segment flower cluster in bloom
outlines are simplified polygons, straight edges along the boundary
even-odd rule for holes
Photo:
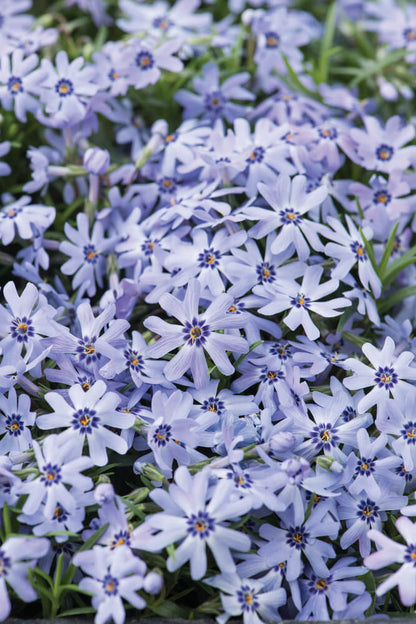
[[[248,624],[295,620],[337,620],[387,614],[416,605],[416,414],[416,217],[416,123],[410,104],[416,71],[416,8],[396,0],[335,0],[332,4],[289,0],[231,0],[214,4],[208,0],[60,0],[43,16],[33,0],[0,1],[0,497],[0,618],[95,614],[95,624],[124,623],[127,608],[170,618],[212,615],[222,624],[235,615]]]

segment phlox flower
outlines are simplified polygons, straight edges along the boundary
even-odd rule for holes
[[[19,493],[28,495],[22,509],[24,514],[33,515],[45,499],[44,513],[49,517],[53,516],[58,504],[71,513],[77,508],[77,495],[92,488],[92,480],[80,473],[94,464],[89,457],[80,457],[78,453],[73,450],[70,445],[57,445],[57,436],[49,435],[44,441],[42,447],[33,439],[33,446],[39,475],[31,480],[27,480],[19,486]],[[64,486],[71,485],[71,491]]]
[[[278,612],[278,608],[286,603],[286,591],[282,588],[277,588],[267,591],[262,583],[262,579],[258,580],[246,578],[240,578],[236,572],[231,574],[223,574],[208,578],[204,581],[210,586],[215,587],[221,590],[221,602],[225,613],[217,618],[218,624],[224,624],[230,617],[243,615],[243,624],[264,624],[259,616],[264,617],[267,622],[279,622],[281,618]]]
[[[30,427],[34,425],[36,413],[30,411],[30,399],[27,395],[20,393],[18,398],[14,387],[9,390],[8,397],[0,395],[0,434],[4,434],[0,442],[0,454],[5,454],[15,451],[26,451],[31,445],[31,434]]]
[[[46,554],[50,547],[49,540],[45,538],[9,537],[4,543],[0,544],[0,621],[5,620],[9,616],[11,609],[11,604],[7,589],[7,584],[11,587],[20,599],[25,602],[35,601],[38,596],[27,577],[28,568],[35,567],[37,560]]]
[[[116,624],[124,624],[125,614],[122,598],[137,609],[145,609],[146,601],[136,592],[143,587],[146,565],[140,558],[135,556],[127,546],[121,546],[114,552],[96,544],[93,549],[76,553],[73,559],[74,565],[78,566],[90,576],[82,578],[79,584],[79,588],[92,593],[92,604],[97,612],[94,620],[95,624],[104,624],[112,618]]]
[[[2,55],[0,59],[0,98],[3,107],[7,110],[14,108],[16,117],[22,122],[26,122],[26,115],[27,111],[34,113],[40,108],[39,100],[33,96],[39,94],[39,84],[43,78],[43,71],[34,69],[38,64],[38,58],[36,54],[32,54],[24,58],[24,51],[18,48],[11,56],[6,55]]]
[[[215,330],[240,327],[242,323],[236,315],[227,315],[227,311],[232,302],[230,295],[220,294],[209,306],[203,314],[199,315],[198,308],[201,291],[201,283],[194,278],[188,285],[183,302],[166,292],[160,299],[160,306],[170,315],[176,317],[182,325],[171,324],[157,317],[149,317],[144,321],[144,325],[153,332],[161,336],[156,342],[150,345],[148,353],[150,357],[159,358],[174,349],[181,346],[181,350],[165,365],[164,374],[169,381],[176,381],[190,368],[197,388],[203,387],[209,380],[208,366],[204,354],[204,348],[218,368],[223,374],[228,375],[233,372],[234,368],[226,355],[226,351],[242,353],[248,351],[248,344],[242,337],[229,334],[220,334]]]
[[[401,602],[405,606],[413,606],[416,602],[416,526],[409,518],[402,516],[396,520],[396,528],[403,537],[406,543],[406,545],[394,541],[385,535],[379,530],[373,529],[368,532],[368,537],[375,542],[378,547],[378,551],[370,554],[365,558],[364,562],[367,567],[372,570],[377,570],[395,563],[402,563],[401,567],[379,585],[376,590],[376,595],[381,596],[397,585]]]
[[[81,212],[77,214],[77,230],[66,222],[64,228],[66,237],[72,242],[64,241],[60,244],[60,251],[71,258],[61,266],[62,272],[67,275],[71,275],[75,274],[71,285],[75,289],[84,283],[88,283],[87,292],[90,297],[94,296],[96,292],[96,282],[100,288],[103,286],[103,279],[106,269],[106,259],[105,254],[113,248],[115,243],[115,239],[105,239],[102,224],[97,219],[93,227],[91,235],[89,233],[89,227],[88,218],[85,213]]]
[[[146,517],[145,524],[158,531],[156,535],[140,537],[142,531],[132,533],[132,547],[153,552],[180,541],[179,545],[175,548],[175,555],[168,558],[167,569],[172,572],[178,569],[189,560],[192,580],[199,580],[205,575],[207,567],[206,545],[210,549],[221,572],[234,572],[236,567],[230,550],[245,551],[250,548],[250,538],[241,532],[228,528],[224,522],[239,518],[250,509],[250,502],[246,499],[235,500],[230,495],[233,485],[225,480],[218,482],[213,488],[209,488],[211,473],[207,468],[192,477],[185,466],[180,466],[175,473],[175,483],[171,484],[168,492],[158,488],[151,492],[150,496],[164,511]]]
[[[183,64],[181,60],[174,55],[181,48],[182,42],[178,39],[173,39],[164,43],[157,48],[150,40],[144,40],[134,39],[128,51],[129,57],[129,74],[128,79],[130,84],[136,89],[140,89],[150,84],[155,84],[159,79],[161,75],[161,69],[165,69],[172,72],[180,72],[183,68]]]
[[[10,142],[8,141],[3,141],[5,142],[0,142],[0,157],[1,157],[7,154],[10,150]],[[10,166],[6,163],[2,162],[0,162],[0,176],[6,176],[10,174],[11,170]]]
[[[402,458],[405,470],[409,471],[413,471],[416,465],[416,421],[414,411],[416,393],[413,391],[404,395],[403,400],[391,401],[386,406],[381,412],[380,417],[377,418],[377,429],[385,434],[388,434],[394,439],[390,444],[397,455]]]
[[[331,273],[332,278],[342,279],[346,277],[353,266],[357,265],[359,278],[365,289],[369,289],[370,284],[375,298],[379,297],[381,293],[381,283],[369,259],[364,242],[357,228],[350,217],[347,214],[346,219],[349,232],[343,227],[339,220],[329,216],[327,220],[333,231],[329,230],[325,233],[326,237],[334,241],[329,243],[325,246],[325,254],[329,257],[338,258],[338,262]],[[364,229],[363,232],[368,240],[370,237],[370,233]]]
[[[312,616],[314,619],[326,621],[331,619],[329,613],[328,606],[330,606],[333,612],[346,610],[348,603],[348,598],[350,594],[362,595],[366,590],[364,582],[350,578],[366,574],[366,568],[363,566],[351,566],[356,560],[352,557],[346,557],[338,560],[330,569],[328,575],[321,576],[311,573],[304,582],[308,598],[301,610],[297,615],[297,619],[302,621],[308,619]]]
[[[329,193],[325,186],[320,186],[309,193],[307,189],[307,178],[303,175],[297,175],[291,180],[289,176],[282,173],[275,184],[271,186],[262,182],[258,183],[258,189],[271,208],[249,207],[245,208],[241,211],[247,218],[259,222],[249,230],[249,235],[256,239],[261,238],[273,230],[278,229],[278,235],[269,249],[276,254],[283,251],[293,244],[297,252],[299,260],[304,261],[309,257],[310,251],[308,243],[317,251],[323,251],[323,246],[317,234],[325,230],[325,226],[312,222],[304,217],[305,213],[323,203]]]
[[[56,56],[56,68],[49,59],[42,58],[41,69],[45,74],[41,86],[41,100],[45,105],[45,111],[52,117],[41,119],[46,123],[50,122],[57,127],[63,127],[77,123],[86,117],[88,100],[98,91],[98,85],[92,82],[96,75],[96,69],[92,66],[83,67],[85,60],[81,56],[69,62],[67,53],[61,49]]]
[[[340,315],[341,311],[336,309],[350,306],[351,302],[343,297],[339,297],[322,303],[318,300],[337,290],[339,283],[337,279],[332,279],[320,284],[320,280],[324,269],[318,265],[306,266],[301,285],[293,279],[276,280],[273,284],[264,284],[253,287],[253,293],[271,301],[259,308],[259,312],[267,315],[279,313],[286,310],[290,310],[288,314],[284,319],[284,323],[293,331],[301,324],[309,340],[316,340],[320,335],[320,331],[311,319],[309,311],[313,312],[325,318]]]
[[[70,511],[67,510],[58,502],[52,514],[45,513],[46,504],[42,503],[38,510],[33,514],[20,514],[18,517],[19,522],[31,526],[31,531],[34,535],[39,536],[45,535],[51,532],[64,532],[66,531],[74,533],[81,531],[84,525],[85,513],[85,506],[92,504],[92,497],[90,492],[77,494],[77,507]],[[68,540],[68,536],[62,534],[53,536],[57,543],[62,543]]]
[[[31,196],[24,195],[19,199],[8,204],[3,207],[0,212],[0,235],[3,245],[9,245],[14,239],[16,235],[23,239],[28,240],[35,236],[36,229],[43,233],[54,221],[56,212],[54,207],[35,204],[31,204]]]
[[[390,392],[395,397],[404,396],[409,390],[409,385],[405,380],[416,380],[416,366],[410,366],[415,356],[409,351],[402,351],[398,357],[394,356],[395,344],[392,338],[387,335],[382,350],[378,349],[369,343],[363,344],[362,351],[372,365],[371,367],[356,359],[350,358],[344,361],[345,368],[353,371],[353,375],[345,378],[343,382],[346,387],[351,390],[356,390],[367,387],[373,386],[370,392],[362,398],[358,404],[358,409],[360,413],[364,412],[374,405],[381,406],[390,399]]]
[[[102,466],[106,464],[107,458],[106,448],[110,448],[121,454],[127,453],[127,445],[126,441],[107,427],[115,427],[119,429],[125,429],[130,427],[134,424],[135,418],[134,414],[116,412],[116,408],[120,401],[120,397],[116,394],[107,390],[105,382],[98,380],[87,392],[78,384],[71,387],[68,392],[70,404],[58,393],[53,391],[46,394],[45,399],[54,410],[52,414],[43,414],[38,418],[37,425],[42,429],[56,429],[65,427],[65,431],[58,434],[56,438],[59,444],[69,443],[75,455],[81,456],[85,440],[88,441],[89,454],[94,465]]]

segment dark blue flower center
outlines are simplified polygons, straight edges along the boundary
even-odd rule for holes
[[[60,523],[67,521],[70,514],[58,503],[56,507],[53,515],[53,519]]]
[[[403,36],[406,42],[411,42],[416,41],[416,29],[408,27],[403,30]]]
[[[236,595],[241,608],[242,612],[254,613],[258,609],[260,605],[258,600],[256,591],[248,585],[242,585],[239,590],[238,589]]]
[[[314,594],[324,594],[327,590],[332,581],[332,577],[330,575],[327,579],[317,577],[314,575],[308,582],[308,587],[310,592]]]
[[[79,431],[80,434],[91,434],[93,430],[98,428],[98,423],[100,422],[100,418],[96,415],[96,411],[85,407],[86,408],[81,408],[74,413],[71,422],[71,424],[75,430]]]
[[[209,536],[211,532],[215,530],[215,520],[209,516],[207,512],[203,511],[199,511],[197,514],[193,514],[188,518],[187,523],[187,532],[194,537],[198,537],[201,539],[205,539]]]
[[[285,379],[285,373],[281,370],[271,370],[266,366],[261,368],[259,379],[260,381],[269,385],[273,385],[281,380]]]
[[[377,384],[379,388],[384,388],[389,391],[398,381],[398,376],[394,369],[395,368],[384,366],[386,367],[380,367],[376,373],[373,381]]]
[[[331,423],[321,423],[314,427],[310,433],[311,439],[314,444],[315,444],[316,450],[324,449],[328,451],[333,447],[336,447],[339,440],[337,433],[338,429],[334,427],[333,428]]]
[[[253,149],[247,159],[246,157],[246,162],[250,165],[257,162],[258,163],[262,162],[264,158],[265,150],[262,146],[258,146],[254,148]]]
[[[144,366],[144,361],[142,356],[136,351],[129,348],[124,351],[124,357],[126,358],[126,362],[128,367],[136,372],[143,370]]]
[[[43,483],[45,487],[51,487],[51,486],[59,483],[62,479],[61,469],[57,464],[48,463],[42,468],[42,473],[40,479],[42,483]]]
[[[153,27],[162,30],[164,33],[168,30],[171,25],[171,21],[165,16],[161,16],[156,18],[153,20]]]
[[[286,542],[289,546],[298,550],[303,550],[308,542],[309,534],[304,528],[299,526],[290,527],[286,534]]]
[[[378,204],[382,204],[387,205],[389,204],[391,200],[391,196],[387,191],[383,190],[379,190],[374,193],[373,198],[373,203]]]
[[[367,524],[369,526],[371,526],[379,516],[378,512],[380,508],[371,499],[367,498],[360,501],[358,505],[357,517]]]
[[[256,265],[256,271],[259,283],[271,283],[275,281],[276,271],[274,265],[268,262],[264,262]]]
[[[113,550],[119,546],[125,545],[129,546],[131,542],[129,530],[120,530],[114,534],[111,543],[110,547],[112,551]]]
[[[199,268],[208,268],[213,269],[219,266],[219,261],[221,258],[221,253],[217,250],[212,247],[208,248],[210,249],[206,249],[199,254],[197,259]]]
[[[153,442],[159,447],[164,447],[169,441],[172,437],[171,429],[172,431],[172,426],[167,424],[163,424],[157,427],[153,435]]]
[[[13,96],[18,95],[16,94],[21,93],[24,91],[21,78],[13,76],[11,76],[8,80],[7,85],[8,89]]]
[[[384,161],[390,161],[394,153],[394,148],[391,146],[385,144],[381,144],[376,150],[376,155],[379,160]]]
[[[154,66],[154,58],[152,54],[148,51],[141,51],[136,55],[135,60],[137,66],[141,69],[146,71],[150,69]]]
[[[218,90],[205,95],[204,100],[204,104],[206,109],[210,112],[215,114],[219,114],[222,110],[224,106],[226,101],[221,91]]]
[[[404,559],[405,562],[410,563],[415,567],[416,567],[416,544],[409,544],[406,548],[405,550]]]
[[[84,258],[88,263],[92,264],[96,264],[96,263],[98,259],[99,253],[96,249],[93,244],[88,244],[83,247]]]
[[[374,459],[372,458],[360,457],[362,458],[357,460],[357,464],[355,470],[354,477],[360,475],[368,477],[374,472],[376,467]]]
[[[158,187],[161,193],[173,194],[177,189],[177,184],[175,179],[170,177],[165,176],[158,181]]]
[[[23,420],[21,416],[14,413],[7,417],[5,423],[5,427],[8,431],[10,435],[16,437],[20,436],[23,431],[25,426]]]
[[[184,338],[185,343],[191,346],[195,346],[199,347],[206,343],[206,339],[210,334],[209,327],[204,320],[194,318],[191,323],[187,321],[183,330]]]
[[[292,346],[287,343],[275,343],[270,346],[269,350],[269,354],[278,356],[280,360],[285,361],[292,358]]]
[[[357,415],[357,413],[355,409],[351,406],[347,406],[343,411],[341,414],[341,418],[344,422],[348,422],[354,419]]]
[[[104,591],[108,596],[112,596],[117,595],[118,591],[118,587],[119,583],[118,579],[117,579],[109,574],[106,574],[103,579],[102,582]]]
[[[292,297],[290,300],[291,305],[296,307],[297,308],[309,308],[310,306],[311,300],[308,296],[307,298],[303,293],[299,293],[295,296],[297,297]]]
[[[409,421],[404,425],[403,429],[400,430],[402,437],[406,440],[407,444],[415,445],[416,443],[416,422],[414,421]]]
[[[209,397],[206,401],[205,399],[203,403],[200,408],[204,411],[208,411],[216,413],[219,415],[221,415],[225,408],[225,405],[223,401],[215,397]]]
[[[66,97],[72,94],[74,91],[73,83],[70,80],[62,78],[57,82],[55,86],[55,90],[61,98],[62,97]]]
[[[291,224],[298,226],[302,222],[302,217],[300,213],[290,208],[285,208],[284,210],[280,210],[279,213],[281,220],[282,224],[286,225]]]
[[[94,362],[101,358],[101,354],[97,352],[95,347],[96,337],[94,336],[90,338],[88,336],[84,336],[84,338],[78,340],[78,345],[76,349],[76,353],[78,353],[78,356],[81,361],[85,360],[85,364],[89,365]]]
[[[274,49],[278,47],[280,44],[280,36],[274,31],[268,31],[265,33],[266,47],[266,48],[270,49]]]
[[[12,337],[20,343],[24,342],[27,343],[29,338],[33,338],[34,334],[35,334],[33,325],[31,319],[25,316],[21,318],[17,317],[13,319],[10,328]]]
[[[355,241],[349,245],[352,251],[355,255],[356,256],[356,260],[360,262],[366,261],[368,258],[365,248],[363,244],[357,241]]]

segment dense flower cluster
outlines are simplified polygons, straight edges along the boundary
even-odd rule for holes
[[[28,615],[24,603],[36,600],[45,617],[95,612],[95,624],[124,623],[126,606],[163,616],[215,615],[219,624],[239,615],[246,624],[290,620],[362,618],[416,604],[416,509],[413,486],[416,475],[416,342],[413,336],[416,319],[416,154],[415,121],[407,104],[415,81],[416,10],[395,0],[337,0],[316,5],[288,0],[231,0],[221,3],[198,0],[58,0],[51,14],[40,15],[33,0],[0,1],[0,172],[2,188],[0,214],[0,505],[0,618]]]

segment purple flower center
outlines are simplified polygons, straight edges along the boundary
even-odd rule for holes
[[[209,327],[204,320],[194,318],[191,323],[187,321],[183,330],[184,338],[184,342],[189,345],[192,346],[196,345],[197,347],[201,346],[206,343],[206,339],[210,334]]]
[[[381,144],[376,150],[376,155],[378,159],[384,161],[390,161],[394,153],[394,148],[390,146],[385,144]]]
[[[206,400],[205,400],[201,406],[202,411],[208,411],[216,413],[220,416],[225,408],[225,405],[223,401],[215,397],[210,397]]]
[[[266,48],[269,49],[276,49],[280,44],[280,38],[276,31],[267,31],[265,34],[266,44]]]
[[[415,445],[416,443],[416,422],[412,421],[410,421],[405,424],[403,428],[400,432],[403,438],[406,440],[407,444]]]
[[[199,511],[197,514],[193,514],[188,518],[187,523],[187,532],[194,537],[198,537],[201,539],[206,539],[211,532],[215,530],[215,520],[209,516],[207,512],[203,511]]]
[[[265,150],[262,146],[258,146],[254,148],[253,149],[247,159],[246,157],[246,162],[250,165],[256,162],[258,163],[262,162],[264,158]]]
[[[257,598],[256,590],[247,585],[242,585],[235,595],[237,595],[237,599],[241,606],[242,612],[246,612],[253,613],[259,608],[260,604]]]
[[[23,420],[21,416],[14,413],[6,417],[5,426],[6,430],[8,430],[10,435],[16,437],[20,436],[23,431],[25,426]]]
[[[300,213],[290,208],[285,208],[284,210],[280,210],[279,213],[281,219],[281,223],[285,225],[292,224],[298,226],[302,222],[302,217]]]
[[[357,241],[355,241],[349,245],[352,251],[355,255],[357,261],[362,262],[366,261],[368,258],[365,248],[363,244]]]
[[[405,562],[412,563],[415,568],[416,566],[416,544],[409,544],[406,548],[405,550],[404,559]]]
[[[227,478],[233,480],[236,487],[244,489],[250,489],[253,484],[251,477],[246,473],[236,473],[231,471],[227,473]]]
[[[347,406],[343,411],[341,414],[341,418],[344,422],[348,422],[355,418],[357,414],[356,410],[351,406]]]
[[[267,366],[262,367],[259,378],[260,381],[269,385],[272,385],[277,382],[281,380],[285,379],[285,373],[281,370],[269,370]]]
[[[403,36],[406,42],[411,42],[416,41],[416,29],[414,28],[407,28],[403,30]]]
[[[92,377],[82,376],[78,376],[77,381],[82,387],[83,391],[88,391],[92,386],[95,382],[95,379]]]
[[[219,114],[222,110],[224,106],[226,101],[221,91],[217,90],[205,95],[204,102],[205,107],[208,111],[212,113]]]
[[[359,502],[358,506],[357,517],[370,526],[374,523],[376,518],[379,516],[378,512],[380,507],[376,505],[375,502],[368,498]]]
[[[272,283],[275,279],[276,273],[274,265],[267,262],[263,262],[256,266],[256,271],[258,278],[258,283]]]
[[[328,451],[333,447],[336,447],[340,437],[337,436],[338,429],[332,427],[331,423],[321,423],[314,427],[310,433],[311,439],[315,445],[317,450],[324,449]]]
[[[116,532],[113,537],[111,541],[111,547],[110,545],[111,550],[113,550],[119,546],[125,545],[129,546],[131,541],[130,538],[130,534],[128,530],[121,530],[117,532]]]
[[[398,376],[394,369],[395,368],[384,366],[386,367],[379,367],[379,368],[374,377],[374,381],[378,386],[380,388],[384,387],[387,390],[391,390],[398,381]]]
[[[172,429],[171,425],[166,424],[162,424],[156,429],[153,435],[153,442],[159,447],[164,447],[169,441],[172,437],[171,429]]]
[[[6,219],[4,218],[14,219],[22,212],[22,208],[12,204],[6,208],[3,209],[1,214],[2,218]]]
[[[99,253],[96,249],[93,244],[88,244],[83,247],[84,258],[88,263],[92,264],[96,264],[96,263],[98,259]]]
[[[4,550],[0,549],[0,578],[7,576],[8,572],[11,567],[11,563],[10,558],[6,556]]]
[[[24,342],[27,343],[29,338],[33,338],[35,332],[33,327],[32,320],[25,316],[21,318],[17,317],[12,321],[10,328],[12,337],[20,343]]]
[[[177,188],[177,186],[176,182],[174,178],[166,177],[164,177],[159,180],[158,185],[159,189],[161,193],[166,193],[171,194],[175,192]]]
[[[11,76],[8,80],[7,87],[11,94],[14,96],[24,91],[21,78],[13,76]]]
[[[235,302],[227,309],[226,313],[229,314],[241,314],[242,311],[244,311],[245,304],[242,302]]]
[[[355,469],[354,478],[360,475],[368,477],[375,471],[375,462],[373,458],[360,457],[362,458],[357,460],[357,464]]]
[[[292,346],[287,343],[274,343],[269,349],[270,354],[278,356],[280,360],[285,361],[292,357]]]
[[[124,357],[126,358],[126,362],[128,367],[136,372],[142,371],[144,367],[144,363],[143,356],[139,355],[137,351],[130,349],[126,349],[124,352]]]
[[[199,254],[197,259],[199,268],[208,268],[213,269],[219,266],[219,261],[221,258],[221,253],[212,247],[208,248],[210,249],[206,249]]]
[[[145,253],[143,254],[147,257],[152,255],[154,251],[155,243],[159,241],[148,239],[147,238],[141,246],[141,250]]]
[[[112,596],[117,595],[118,591],[118,587],[119,583],[118,579],[117,579],[109,574],[106,574],[103,579],[102,582],[104,591],[108,596]]]
[[[158,17],[153,20],[153,27],[162,30],[164,33],[168,30],[171,25],[171,21],[165,16],[160,16],[162,17]]]
[[[413,477],[411,473],[407,470],[405,469],[404,464],[402,464],[394,469],[394,472],[401,477],[405,479],[406,483],[412,481]]]
[[[100,418],[96,415],[96,411],[89,408],[81,408],[74,413],[71,422],[71,424],[75,430],[78,430],[80,434],[92,434],[93,428],[97,429]]]
[[[382,204],[387,205],[389,204],[391,200],[391,196],[387,191],[383,190],[379,190],[374,193],[373,199],[373,203],[378,204]]]
[[[86,365],[89,365],[93,362],[97,361],[101,357],[101,353],[97,353],[94,343],[96,342],[96,336],[90,338],[85,335],[83,339],[78,340],[78,345],[76,349],[80,360],[85,360]]]
[[[154,58],[152,54],[150,52],[146,51],[140,51],[136,56],[135,61],[137,66],[141,69],[146,71],[150,69],[154,66]]]
[[[113,67],[108,74],[108,78],[113,82],[119,78],[120,76],[120,75]]]
[[[303,550],[308,542],[309,534],[303,527],[295,526],[297,527],[292,527],[287,531],[286,536],[286,542],[289,546],[298,550]]]
[[[334,128],[328,127],[325,127],[318,129],[319,136],[324,139],[333,140],[337,138],[338,134],[336,129]]]
[[[308,296],[307,298],[303,293],[299,293],[295,296],[297,297],[292,297],[290,301],[291,305],[296,307],[299,308],[303,307],[304,308],[309,308],[311,300]]]
[[[48,463],[42,468],[42,473],[40,479],[42,483],[43,483],[45,487],[51,487],[51,486],[59,483],[62,479],[61,469],[57,464]]]
[[[327,590],[332,581],[332,577],[330,576],[326,579],[313,576],[311,580],[308,581],[308,587],[310,592],[314,594],[324,594]]]
[[[60,523],[64,522],[68,520],[69,513],[65,511],[63,507],[58,503],[56,507],[53,516],[52,520],[53,519]]]
[[[55,90],[61,98],[62,97],[66,97],[72,94],[74,91],[73,83],[70,80],[62,78],[57,82],[55,86]]]

